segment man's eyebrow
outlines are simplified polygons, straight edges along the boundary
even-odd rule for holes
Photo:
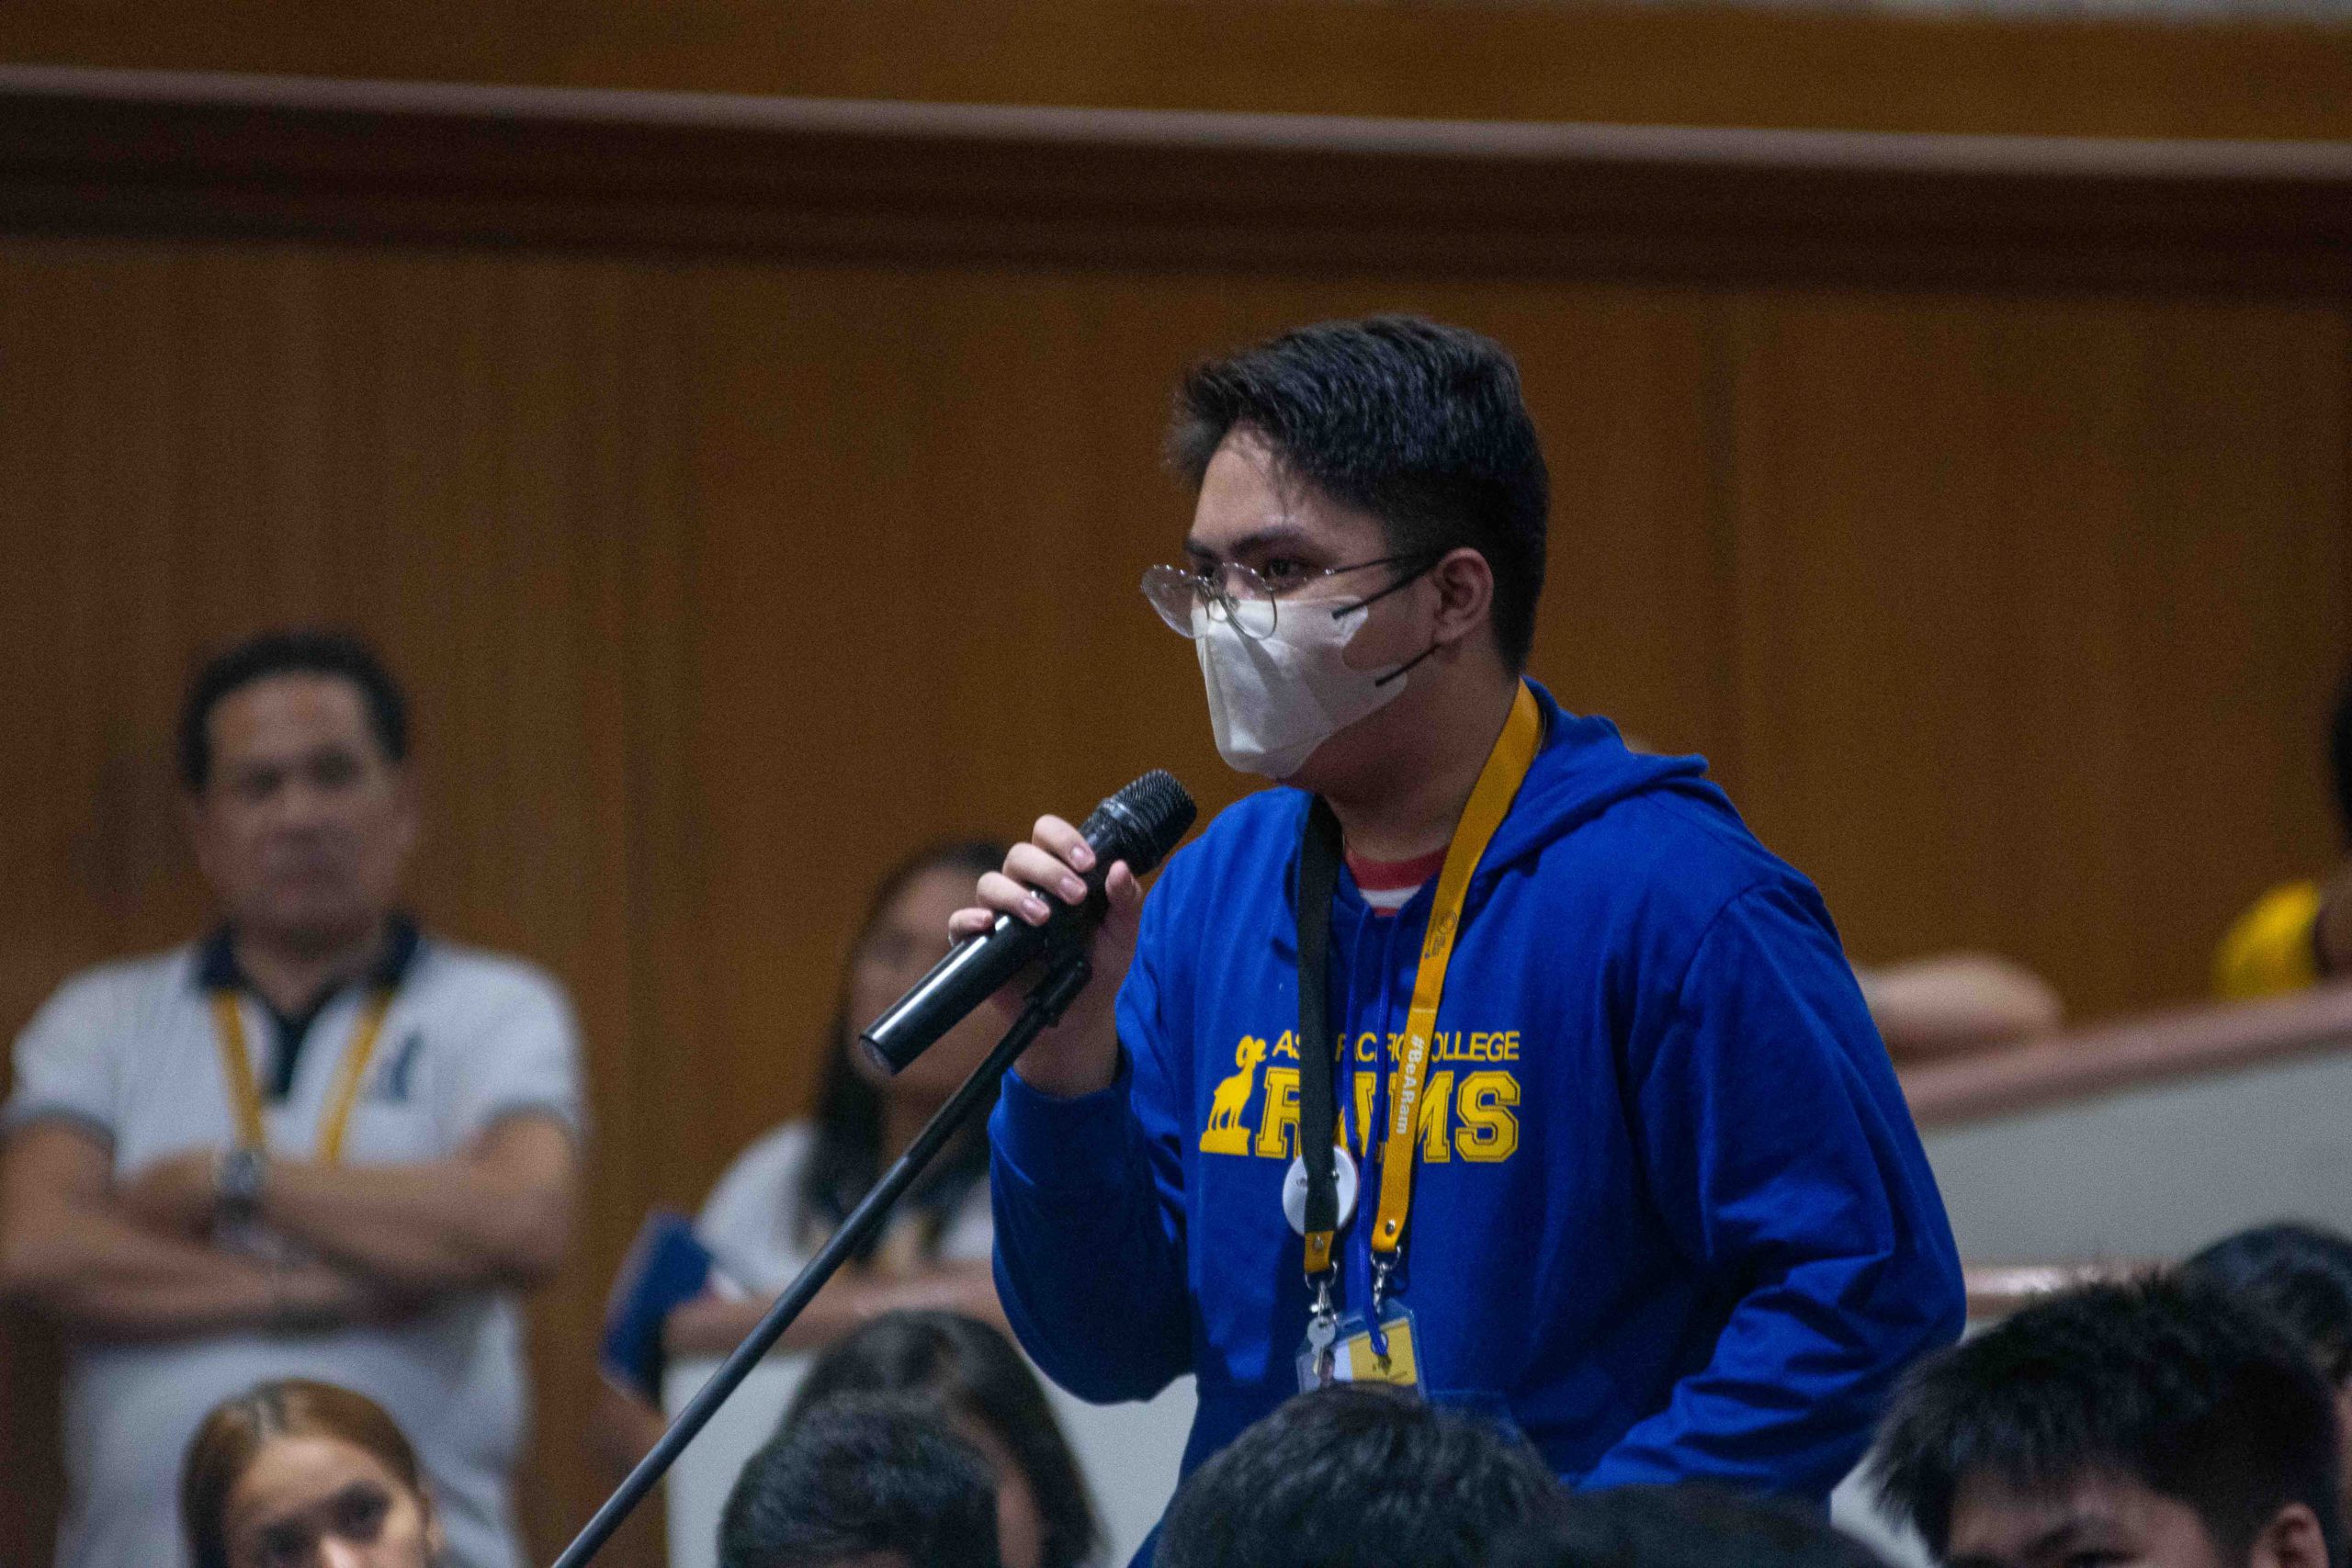
[[[262,772],[279,773],[315,766],[322,761],[339,761],[365,753],[366,744],[337,738],[303,745],[291,750],[270,752],[261,756],[222,759],[219,764],[234,772]]]
[[[1223,557],[1216,550],[1195,538],[1187,537],[1185,552],[1194,559],[1212,560],[1222,558],[1236,559],[1281,546],[1297,546],[1310,537],[1307,530],[1295,524],[1283,523],[1252,532],[1235,542],[1229,553]]]
[[[2029,1560],[2055,1554],[2085,1532],[2086,1527],[2096,1522],[2078,1516],[2069,1516],[2028,1543],[2020,1556]]]
[[[2008,1563],[2041,1562],[2061,1554],[2081,1532],[2085,1520],[2070,1517],[2032,1539],[2008,1557],[1974,1553],[1945,1559],[1944,1568],[2007,1568]]]
[[[1943,1568],[2006,1568],[2009,1562],[2030,1562],[2058,1555],[2089,1527],[2099,1521],[2075,1515],[2067,1517],[2026,1543],[2013,1554],[2007,1557],[1979,1553],[1951,1556],[1944,1560]]]

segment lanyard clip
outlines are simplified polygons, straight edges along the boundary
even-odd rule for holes
[[[1335,1270],[1326,1269],[1314,1276],[1315,1298],[1311,1306],[1306,1338],[1313,1363],[1313,1371],[1317,1387],[1329,1387],[1335,1380],[1335,1361],[1334,1349],[1338,1335],[1338,1314],[1332,1300],[1331,1288]]]
[[[1370,1290],[1370,1309],[1366,1322],[1369,1342],[1375,1357],[1385,1371],[1389,1359],[1387,1337],[1383,1320],[1383,1311],[1395,1265],[1393,1256],[1374,1253],[1372,1261]]]

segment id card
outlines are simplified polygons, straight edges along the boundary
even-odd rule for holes
[[[1377,1354],[1363,1314],[1351,1312],[1339,1318],[1335,1338],[1328,1350],[1317,1345],[1312,1332],[1296,1358],[1300,1389],[1306,1393],[1334,1382],[1382,1382],[1416,1391],[1419,1385],[1414,1315],[1401,1302],[1385,1303],[1380,1315],[1388,1351],[1385,1359]],[[1322,1363],[1329,1357],[1328,1374]]]

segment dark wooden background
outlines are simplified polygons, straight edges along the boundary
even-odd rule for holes
[[[2218,24],[2087,10],[2072,19],[2004,17],[1985,8],[1616,4],[1543,0],[14,0],[0,28],[0,54],[10,61],[94,66],[967,103],[2034,135],[2342,138],[2352,125],[2352,29],[2300,19]]]
[[[737,105],[0,77],[0,1032],[84,964],[186,938],[207,912],[177,830],[167,735],[191,660],[265,624],[332,620],[376,637],[413,689],[429,824],[416,901],[439,928],[548,964],[580,1003],[598,1118],[591,1214],[577,1260],[536,1308],[539,1434],[526,1501],[544,1558],[599,1495],[578,1441],[602,1285],[649,1203],[692,1204],[746,1139],[804,1105],[847,935],[873,875],[916,840],[1080,809],[1148,766],[1170,766],[1213,808],[1239,793],[1210,747],[1195,664],[1134,592],[1140,570],[1174,553],[1187,507],[1154,464],[1168,385],[1187,359],[1314,317],[1409,308],[1481,327],[1517,350],[1556,474],[1554,571],[1532,666],[1571,705],[1611,714],[1659,747],[1704,750],[1761,835],[1820,881],[1858,958],[1985,945],[2034,964],[2087,1016],[2197,994],[2218,931],[2253,891],[2335,852],[2320,733],[2346,643],[2348,176],[2336,151],[1818,139]],[[2344,134],[2352,66],[2342,32],[1459,6],[1163,5],[1017,6],[304,6],[39,5],[10,14],[0,51],[16,62],[1137,107],[2147,136]],[[0,1359],[0,1562],[40,1561],[53,1494],[51,1347],[11,1319]]]

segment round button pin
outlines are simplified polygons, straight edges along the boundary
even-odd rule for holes
[[[1333,1168],[1336,1206],[1335,1230],[1345,1226],[1354,1214],[1358,1200],[1359,1179],[1355,1161],[1345,1146],[1333,1147]],[[1283,1209],[1292,1229],[1302,1236],[1306,1235],[1306,1169],[1303,1156],[1293,1157],[1283,1188]]]

